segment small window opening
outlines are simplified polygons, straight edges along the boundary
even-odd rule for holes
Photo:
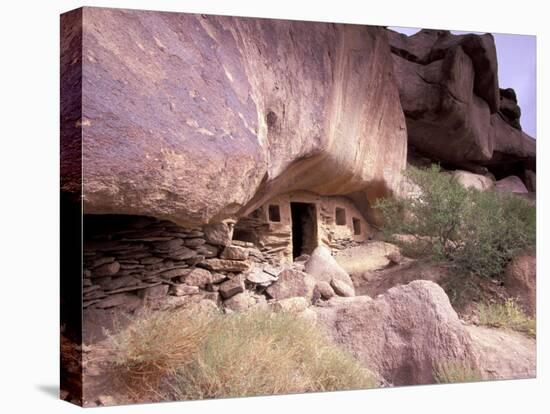
[[[339,225],[345,225],[346,223],[346,214],[345,209],[337,207],[335,211],[336,224]]]
[[[353,226],[354,235],[360,235],[361,233],[361,223],[359,219],[354,217],[352,220]]]
[[[279,205],[269,205],[268,210],[268,212],[269,220],[273,222],[281,222],[280,211]]]
[[[235,240],[254,243],[255,245],[258,241],[257,236],[252,230],[239,228],[235,228],[234,230],[232,239]]]

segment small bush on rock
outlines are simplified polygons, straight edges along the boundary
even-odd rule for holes
[[[384,231],[391,240],[394,234],[409,235],[417,241],[413,244],[423,247],[412,250],[427,253],[432,259],[448,261],[458,273],[474,274],[486,277],[499,277],[508,261],[520,251],[535,244],[535,208],[528,201],[516,196],[489,191],[483,192],[473,189],[467,189],[454,180],[452,175],[442,172],[440,167],[434,165],[426,169],[411,168],[405,175],[420,189],[415,196],[405,199],[386,199],[377,203],[376,207],[381,211],[385,221]],[[405,246],[410,244],[392,240]]]
[[[479,318],[479,324],[499,328],[506,328],[525,333],[532,337],[536,337],[536,320],[526,315],[514,299],[508,299],[503,303],[487,304],[483,303],[478,305],[477,309]]]

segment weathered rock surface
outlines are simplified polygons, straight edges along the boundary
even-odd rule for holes
[[[227,299],[239,293],[243,293],[245,288],[243,280],[239,276],[229,280],[222,283],[219,288],[219,292],[224,299]]]
[[[506,193],[513,193],[526,194],[529,192],[525,185],[519,177],[515,176],[509,176],[500,180],[495,183],[495,187],[496,191]]]
[[[277,280],[277,277],[272,274],[265,272],[263,267],[257,266],[253,266],[250,270],[246,272],[245,276],[247,281],[258,285],[267,286]]]
[[[102,309],[114,307],[121,307],[129,311],[131,311],[137,308],[141,305],[141,300],[135,295],[127,293],[119,293],[108,297],[104,299],[95,305],[97,308]]]
[[[249,253],[248,249],[238,246],[227,246],[225,248],[220,256],[220,258],[224,259],[237,260],[244,260],[248,259]]]
[[[214,245],[228,246],[231,242],[233,231],[233,223],[226,220],[221,222],[217,223],[210,224],[203,226],[205,240]]]
[[[525,173],[525,184],[529,192],[536,192],[536,175],[534,172],[530,170],[526,170]]]
[[[122,276],[113,278],[110,277],[98,278],[95,282],[99,285],[105,290],[109,291],[119,289],[123,287],[135,286],[140,284],[140,280],[132,276]]]
[[[191,295],[199,293],[199,287],[197,286],[191,286],[184,283],[180,284],[176,284],[170,287],[170,293],[175,296],[182,296]]]
[[[505,277],[504,282],[506,289],[511,296],[516,298],[526,313],[534,317],[536,313],[536,257],[532,254],[526,253],[515,257],[507,266],[505,270]]]
[[[285,269],[278,276],[278,280],[267,288],[266,291],[273,299],[280,300],[293,297],[304,297],[311,301],[315,285],[315,279],[310,275],[301,271],[292,269]]]
[[[511,379],[532,378],[536,377],[536,340],[516,332],[477,326],[466,326],[466,330],[470,334],[475,352],[478,357],[479,364],[483,377],[487,379]]]
[[[473,188],[480,191],[485,191],[493,188],[494,184],[493,180],[489,177],[482,175],[460,170],[455,170],[452,174],[455,181],[459,183],[466,188]]]
[[[320,281],[316,283],[316,288],[318,291],[322,299],[327,300],[333,297],[335,294],[334,290],[328,282],[324,281]]]
[[[248,291],[243,291],[245,292],[238,293],[234,295],[228,299],[224,301],[224,307],[233,311],[237,312],[241,312],[246,310],[252,306],[256,303]]]
[[[434,383],[433,372],[434,364],[445,360],[454,359],[465,360],[475,364],[476,360],[470,337],[453,309],[445,292],[435,283],[427,281],[413,281],[407,285],[395,287],[374,299],[364,296],[349,298],[334,298],[326,302],[326,307],[314,307],[319,325],[325,328],[335,342],[352,353],[369,369],[380,374],[385,380],[395,385]]]
[[[353,287],[342,281],[337,279],[332,279],[330,284],[336,294],[340,296],[347,297],[351,297],[355,295],[355,292]]]
[[[161,284],[161,285],[154,286],[143,289],[138,291],[138,295],[140,298],[147,299],[157,299],[164,298],[167,294],[170,286]]]
[[[330,250],[324,246],[319,246],[312,252],[311,256],[305,264],[305,272],[313,276],[316,281],[324,281],[330,283],[333,279],[342,281],[353,289],[353,283],[349,275],[339,264],[331,254]]]
[[[511,88],[506,89],[500,89],[500,97],[499,112],[504,120],[514,128],[520,130],[522,129],[520,124],[521,110],[517,103],[517,97],[515,91]]]
[[[401,102],[406,118],[409,143],[417,150],[435,160],[446,162],[473,170],[475,165],[500,166],[505,169],[514,167],[514,163],[521,162],[525,166],[535,164],[535,140],[521,131],[519,123],[520,112],[513,90],[498,90],[497,58],[494,40],[491,34],[479,35],[472,34],[454,35],[448,31],[434,30],[423,30],[409,37],[389,30],[389,37],[394,59],[394,66]]]
[[[72,119],[69,113],[62,113],[63,124],[74,125],[64,130],[75,145],[66,145],[62,154],[62,191],[73,191],[80,188],[78,169],[83,166],[83,200],[85,213],[109,213],[142,215],[168,219],[183,225],[212,223],[253,210],[269,196],[298,189],[324,194],[358,194],[369,201],[398,190],[406,155],[405,121],[398,100],[386,30],[376,27],[327,23],[170,13],[84,7],[82,41],[67,29],[63,31],[62,77],[67,78],[80,67],[80,60],[70,58],[82,44],[82,89],[74,88],[73,94],[82,93],[82,119]],[[74,99],[69,89],[62,97],[62,110]],[[315,174],[304,174],[308,170],[315,170]]]
[[[249,269],[250,265],[248,262],[239,260],[230,260],[226,259],[210,258],[212,259],[207,259],[202,262],[201,261],[201,265],[212,271],[235,272],[243,272]]]
[[[103,277],[115,275],[120,269],[120,263],[115,261],[108,263],[99,266],[92,271],[92,277]]]
[[[277,300],[271,304],[271,308],[274,312],[278,312],[299,313],[305,311],[308,307],[309,303],[307,299],[303,297],[290,297],[285,299]]]
[[[188,285],[192,286],[196,286],[200,288],[205,288],[209,284],[213,283],[213,275],[209,270],[199,268],[195,268],[190,272],[183,277],[184,282]]]

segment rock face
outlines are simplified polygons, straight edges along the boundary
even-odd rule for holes
[[[477,326],[467,326],[466,328],[472,339],[475,352],[478,356],[479,364],[483,377],[487,379],[511,379],[536,378],[536,340],[534,339],[513,331],[505,331],[497,329]]]
[[[277,281],[267,288],[267,293],[274,299],[279,300],[294,297],[304,297],[311,301],[315,285],[315,281],[313,277],[306,273],[292,269],[286,269],[279,274]]]
[[[332,279],[331,284],[330,284],[336,294],[340,296],[347,297],[351,297],[355,295],[355,293],[354,288],[342,281],[337,279]]]
[[[529,170],[525,170],[525,181],[527,189],[531,192],[536,192],[536,175],[533,171]]]
[[[81,144],[66,147],[62,155],[63,191],[74,191],[79,174],[72,174],[71,167],[77,168],[82,151],[84,209],[86,213],[110,213],[142,215],[168,219],[182,225],[194,225],[215,222],[253,210],[267,197],[299,189],[312,191],[322,195],[356,194],[370,200],[398,190],[406,155],[405,121],[398,101],[386,31],[382,28],[353,25],[96,8],[82,8],[82,118],[71,121],[83,130]],[[79,62],[68,58],[79,43],[72,32],[64,31],[62,75],[67,77]],[[68,91],[63,97],[62,109],[74,98]]]
[[[321,298],[327,300],[333,297],[335,294],[334,290],[328,282],[324,281],[320,281],[316,283],[316,288]]]
[[[510,295],[517,298],[524,311],[530,315],[535,317],[536,309],[536,257],[532,254],[525,253],[514,258],[508,265],[505,271],[505,287]]]
[[[516,94],[514,90],[510,88],[506,89],[500,89],[500,99],[499,112],[504,120],[513,127],[519,130],[522,129],[520,124],[521,110],[517,103],[517,99]]]
[[[516,176],[509,176],[496,182],[495,188],[498,192],[509,193],[513,193],[526,194],[529,192],[528,190],[520,178]]]
[[[476,174],[466,171],[457,170],[453,172],[453,177],[456,182],[460,183],[463,187],[468,188],[472,188],[476,189],[480,191],[485,191],[493,188],[494,184],[492,179],[484,175]]]
[[[229,280],[221,284],[219,288],[219,291],[223,298],[227,299],[237,294],[244,292],[245,288],[243,280],[238,277]]]
[[[232,238],[233,230],[233,223],[226,220],[222,222],[211,224],[204,226],[203,227],[204,236],[206,241],[214,245],[227,246],[230,244]]]
[[[497,58],[493,35],[453,35],[448,31],[422,30],[411,37],[391,31],[389,35],[401,102],[406,118],[409,141],[418,151],[436,160],[474,169],[473,165],[509,168],[518,161],[526,166],[535,164],[535,140],[521,131],[519,120],[520,112],[513,90],[499,90],[497,74]]]
[[[334,298],[327,302],[327,307],[314,307],[318,323],[325,328],[335,342],[352,353],[369,369],[380,374],[388,382],[395,385],[434,383],[433,372],[434,364],[451,359],[464,360],[476,365],[476,356],[473,350],[470,337],[451,306],[447,296],[439,286],[432,282],[418,280],[403,286],[394,287],[375,299],[364,296],[349,298]]]
[[[323,246],[319,246],[312,252],[311,256],[305,264],[305,272],[313,276],[316,281],[323,281],[330,283],[334,280],[339,280],[348,285],[353,292],[353,282],[348,274],[338,263],[331,254],[330,250]]]

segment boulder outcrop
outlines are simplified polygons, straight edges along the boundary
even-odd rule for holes
[[[434,382],[433,372],[436,364],[449,360],[460,360],[476,365],[477,358],[472,346],[471,339],[452,307],[447,296],[441,287],[430,281],[417,280],[405,285],[395,287],[374,299],[367,296],[358,296],[350,298],[334,298],[326,302],[323,307],[314,307],[318,323],[325,329],[335,342],[353,354],[369,369],[380,374],[388,383],[396,385],[417,384],[428,384]]]
[[[526,194],[529,192],[525,185],[519,177],[515,176],[509,176],[499,180],[495,183],[495,187],[496,191],[504,193],[511,193]]]
[[[402,105],[406,118],[409,143],[419,152],[437,161],[472,170],[479,166],[502,169],[509,175],[518,162],[525,166],[535,165],[535,140],[520,130],[520,112],[513,89],[499,89],[498,81],[496,48],[491,34],[479,35],[474,34],[454,35],[448,31],[434,30],[423,30],[409,37],[389,30],[389,35],[394,61],[394,67]]]
[[[494,188],[494,182],[490,177],[461,170],[457,170],[452,173],[455,181],[459,183],[466,188],[473,188],[479,191],[485,191]]]
[[[267,293],[274,299],[279,300],[295,297],[303,297],[311,301],[315,285],[315,281],[313,277],[306,273],[292,269],[285,269],[278,276],[278,280],[266,289]]]
[[[81,189],[70,170],[82,153],[83,203],[85,213],[110,213],[152,216],[188,226],[216,222],[252,211],[268,197],[294,190],[308,190],[324,195],[361,194],[369,200],[398,191],[406,156],[406,131],[392,69],[391,56],[385,29],[369,26],[95,8],[82,8],[82,90],[73,90],[82,96],[82,118],[74,121],[81,129],[81,145],[65,147],[62,156],[62,191]],[[61,73],[70,73],[78,62],[63,58]],[[69,39],[61,51],[68,56],[79,45]],[[63,95],[62,108],[72,97]]]
[[[511,379],[536,378],[536,340],[517,332],[478,326],[470,325],[465,327],[472,339],[476,355],[478,355],[479,366],[484,379]]]
[[[526,313],[532,316],[536,316],[536,258],[534,254],[524,253],[513,258],[506,268],[504,283],[507,290],[511,297],[515,297]]]
[[[305,264],[305,272],[311,275],[317,282],[322,281],[331,284],[333,280],[337,280],[345,284],[349,287],[349,293],[354,294],[353,281],[347,272],[340,265],[331,254],[330,250],[324,246],[318,246],[312,253],[310,257]]]

